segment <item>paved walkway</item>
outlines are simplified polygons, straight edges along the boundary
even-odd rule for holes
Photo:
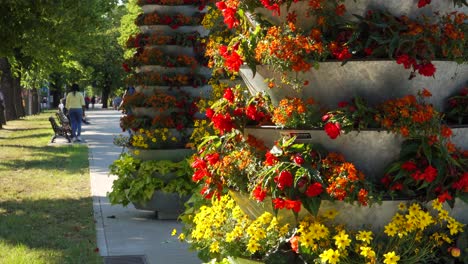
[[[91,124],[83,126],[82,136],[89,147],[89,156],[91,180],[91,188],[94,206],[94,213],[96,224],[98,248],[102,256],[114,256],[145,255],[148,264],[170,263],[175,264],[197,264],[202,262],[196,257],[196,253],[188,250],[188,245],[178,241],[176,237],[172,237],[171,233],[174,228],[181,231],[182,223],[172,220],[156,220],[154,212],[136,210],[132,205],[125,207],[118,205],[111,206],[106,195],[112,188],[112,183],[115,176],[108,176],[108,167],[121,154],[121,148],[112,144],[114,137],[122,133],[119,124],[120,113],[116,110],[97,109],[87,111],[86,115]]]

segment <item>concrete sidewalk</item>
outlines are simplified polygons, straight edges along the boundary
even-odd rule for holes
[[[94,206],[94,215],[96,223],[98,248],[102,256],[116,256],[145,255],[147,264],[171,263],[178,264],[194,264],[202,262],[196,257],[196,252],[188,251],[188,245],[178,241],[176,237],[172,237],[171,233],[174,228],[180,231],[183,225],[179,222],[172,220],[156,220],[154,212],[136,210],[132,205],[125,207],[118,205],[111,205],[106,195],[112,188],[114,176],[108,177],[109,165],[120,155],[122,148],[113,144],[114,137],[123,134],[119,126],[120,112],[115,110],[97,109],[86,111],[87,118],[90,124],[83,126],[82,136],[89,147],[89,156],[91,180],[91,188]],[[117,262],[121,264],[130,262]]]

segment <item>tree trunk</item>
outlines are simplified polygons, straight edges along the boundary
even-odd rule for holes
[[[6,120],[14,120],[19,118],[25,116],[24,105],[22,99],[20,81],[20,77],[15,78],[12,74],[10,65],[7,58],[0,58],[0,70],[1,74],[0,83],[0,89],[3,93],[5,98],[5,110]]]
[[[108,108],[109,94],[110,96],[111,86],[111,81],[110,81],[105,78],[106,80],[104,83],[104,86],[102,92],[102,100],[101,100],[103,105],[102,108]]]

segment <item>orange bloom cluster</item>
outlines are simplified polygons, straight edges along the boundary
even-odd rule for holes
[[[128,65],[132,66],[147,65],[157,65],[165,67],[187,67],[196,68],[199,64],[197,60],[193,56],[183,55],[175,55],[173,56],[159,49],[153,48],[146,48],[140,53],[135,54],[133,58],[128,61]]]
[[[133,36],[130,36],[125,45],[129,48],[134,48],[143,47],[147,45],[178,45],[188,47],[193,46],[199,42],[198,39],[202,38],[198,32],[193,32],[185,33],[175,32],[174,35],[168,35],[163,32],[155,32],[151,34],[140,33]]]
[[[315,102],[313,98],[310,98],[305,101],[299,98],[285,98],[280,101],[278,106],[274,109],[273,113],[272,120],[275,124],[284,127],[291,127],[304,126],[314,122],[313,118],[310,118],[316,113],[318,118],[318,106]]]
[[[431,104],[419,103],[414,95],[408,95],[404,97],[390,100],[383,103],[380,107],[380,114],[376,115],[376,120],[385,128],[401,134],[402,136],[407,137],[414,135],[423,131],[433,131],[434,122],[438,122],[440,119],[440,114],[435,110]],[[429,96],[428,91],[423,91],[422,96]]]
[[[173,28],[177,28],[181,26],[194,25],[199,25],[203,19],[205,13],[196,13],[190,16],[187,16],[181,13],[170,15],[160,14],[157,12],[150,13],[144,13],[139,15],[136,20],[135,24],[140,26],[143,25],[167,25]]]
[[[165,94],[167,93],[158,92],[153,95],[146,100],[146,104],[154,108],[159,111],[164,111],[171,107],[174,107],[177,101],[176,97],[171,95]]]
[[[190,74],[184,74],[168,73],[162,74],[150,72],[141,72],[134,75],[128,82],[131,83],[138,83],[142,85],[152,85],[171,86],[175,87],[186,86],[190,86],[197,87],[203,85],[207,83],[206,77],[202,75]]]
[[[347,198],[354,198],[356,190],[358,189],[357,198],[360,204],[367,205],[369,199],[367,196],[368,192],[362,185],[360,188],[360,182],[364,181],[364,174],[360,171],[358,171],[352,163],[346,162],[343,155],[336,153],[329,153],[322,161],[323,169],[320,170],[325,177],[327,184],[326,192],[333,198],[341,201]]]
[[[271,27],[267,32],[266,37],[259,42],[255,50],[255,59],[262,63],[273,64],[279,64],[292,69],[294,71],[298,72],[302,71],[305,72],[309,70],[313,65],[307,60],[315,53],[321,54],[323,51],[322,43],[316,42],[311,38],[303,35],[299,33],[295,33],[294,26],[290,23],[287,27],[283,28],[275,26]]]

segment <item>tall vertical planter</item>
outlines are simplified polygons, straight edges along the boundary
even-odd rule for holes
[[[131,39],[139,49],[130,62],[135,74],[129,80],[137,92],[147,98],[155,95],[166,94],[176,97],[183,95],[184,101],[175,103],[174,108],[158,111],[158,107],[135,107],[129,106],[132,115],[138,118],[144,117],[152,120],[152,127],[156,125],[158,129],[173,130],[177,129],[176,133],[179,140],[182,136],[189,138],[193,129],[187,126],[181,128],[176,121],[189,122],[197,117],[193,111],[187,109],[186,99],[194,100],[194,98],[206,97],[211,89],[206,83],[211,73],[199,60],[204,57],[200,53],[195,36],[206,36],[208,32],[202,27],[200,23],[206,10],[201,10],[195,5],[176,5],[166,4],[162,1],[156,4],[140,1],[142,12],[134,22],[139,26],[141,34]],[[134,203],[135,209],[155,211],[160,219],[174,219],[185,210],[184,204],[190,196],[181,196],[177,193],[166,193],[156,189],[150,201]],[[191,156],[193,151],[175,142],[171,144],[169,139],[168,143],[147,149],[130,147],[129,153],[136,158],[145,161],[160,160],[181,161]],[[162,179],[168,183],[171,179],[171,174],[154,176]],[[152,129],[151,125],[147,127],[142,126],[136,128],[134,135],[138,136],[140,129]],[[171,124],[175,127],[161,127],[161,124]],[[185,133],[177,134],[182,129]],[[176,134],[171,132],[171,137]],[[182,142],[187,142],[185,137]]]

